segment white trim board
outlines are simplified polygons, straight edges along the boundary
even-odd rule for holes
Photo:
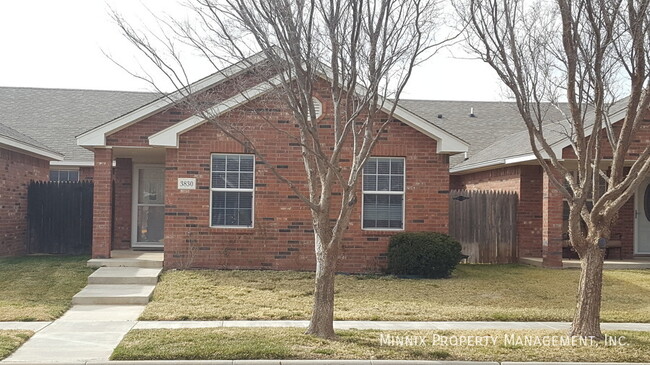
[[[63,160],[64,156],[60,154],[53,151],[48,150],[15,140],[15,139],[0,136],[0,146],[6,146],[8,149],[42,159],[51,160]]]
[[[212,117],[217,117],[262,95],[271,90],[281,82],[280,75],[253,87],[217,104],[204,113]],[[194,115],[165,129],[154,134],[149,137],[149,144],[152,146],[173,147],[178,148],[179,144],[179,136],[188,131],[199,126],[208,120],[198,115]]]

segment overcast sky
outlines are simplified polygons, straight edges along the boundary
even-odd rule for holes
[[[134,59],[134,49],[123,38],[108,14],[109,6],[122,13],[135,28],[141,24],[150,24],[146,7],[157,14],[183,14],[184,9],[178,5],[178,0],[40,0],[20,1],[0,0],[0,86],[116,90],[151,91],[151,86],[129,75],[109,60],[102,51],[109,53],[124,64]],[[493,71],[481,61],[455,58],[448,52],[443,52],[416,69],[402,98],[412,99],[459,100],[493,101],[505,99],[502,89]],[[203,69],[197,66],[194,77],[199,79],[212,71],[208,68]]]

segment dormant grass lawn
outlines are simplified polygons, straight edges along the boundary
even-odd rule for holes
[[[339,320],[442,321],[571,321],[579,272],[575,270],[552,270],[519,265],[459,265],[451,279],[426,280],[422,279],[400,279],[389,276],[338,275],[336,279],[335,318]],[[229,320],[308,319],[312,304],[313,274],[303,272],[186,270],[165,272],[155,291],[154,297],[140,318],[144,320]],[[605,271],[602,320],[606,322],[650,322],[650,270],[628,271]]]
[[[93,271],[86,267],[87,256],[26,256],[25,257],[7,258],[0,259],[0,321],[47,321],[55,319],[63,314],[71,305],[71,297],[86,285],[88,275]]]
[[[208,329],[139,330],[129,332],[111,356],[111,360],[208,360],[231,359],[387,359],[426,360],[493,361],[572,361],[595,362],[600,361],[623,362],[650,362],[650,333],[617,331],[607,334],[617,339],[616,346],[606,345],[602,342],[570,345],[560,345],[559,339],[564,333],[549,331],[387,331],[354,330],[338,331],[338,340],[325,340],[303,334],[303,329],[289,328],[212,328]],[[451,345],[453,336],[492,336],[494,342],[487,340],[480,346]],[[401,346],[396,342],[381,343],[381,335],[402,336],[411,336],[412,345]],[[548,346],[543,345],[544,336],[558,336],[554,347],[550,341]],[[524,336],[540,337],[539,345],[532,342],[526,345]],[[441,345],[442,336],[447,336],[447,346]],[[435,345],[434,335],[439,336]]]
[[[29,331],[7,330],[0,330],[0,360],[1,360],[7,357],[12,353],[33,335],[33,332]]]

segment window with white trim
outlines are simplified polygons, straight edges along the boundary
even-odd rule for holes
[[[211,159],[211,227],[253,227],[254,176],[255,159],[253,155],[235,154],[212,154]]]
[[[79,181],[79,171],[75,169],[76,170],[69,170],[62,169],[60,170],[50,170],[49,176],[49,180],[53,182],[75,182]]]
[[[367,162],[363,171],[363,198],[362,229],[389,229],[400,230],[404,228],[405,159],[393,157],[371,157]]]

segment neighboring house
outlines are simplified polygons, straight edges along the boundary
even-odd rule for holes
[[[561,268],[563,252],[569,251],[567,230],[568,208],[559,192],[553,186],[534,156],[530,145],[528,132],[524,130],[516,133],[500,135],[493,139],[492,143],[470,154],[467,159],[451,166],[451,189],[494,190],[516,192],[519,197],[517,217],[518,257],[543,257],[544,266]],[[623,206],[619,213],[618,222],[614,224],[612,234],[608,246],[614,257],[628,259],[636,257],[650,256],[650,176],[648,176],[639,188],[633,199]],[[556,155],[561,156],[563,163],[567,166],[575,165],[575,157],[569,142],[564,133],[570,129],[560,115],[548,115],[549,122],[545,126],[545,134]],[[630,164],[638,158],[639,154],[650,142],[650,112],[630,148],[627,158]],[[611,107],[610,120],[617,121],[614,126],[621,123],[625,115],[626,100],[621,100]],[[612,154],[603,136],[603,161],[606,165]],[[606,189],[605,181],[601,180],[599,189]],[[481,116],[480,109],[475,111],[478,120]],[[519,121],[519,124],[523,130],[523,122]],[[468,139],[465,134],[460,134],[464,138]]]
[[[95,177],[93,258],[109,257],[112,249],[164,249],[166,268],[190,266],[220,268],[309,270],[315,268],[314,237],[310,212],[285,183],[281,182],[253,155],[210,123],[172,104],[179,96],[173,95],[153,102],[78,136],[77,143],[95,152]],[[356,206],[343,242],[338,270],[346,272],[378,271],[385,266],[389,235],[402,231],[448,231],[449,155],[468,151],[466,143],[443,129],[399,106],[394,117],[367,165],[363,183],[358,192],[359,202]],[[279,89],[260,90],[256,86],[246,90],[248,101],[231,86],[247,83],[247,68],[234,65],[193,85],[196,94],[219,95],[210,105],[220,110],[219,117],[247,130],[247,135],[274,166],[289,179],[299,182],[305,179],[300,146],[284,133],[296,133],[292,113],[277,100]],[[325,141],[332,130],[332,105],[326,88],[316,88],[314,94],[320,105],[319,130]],[[271,121],[275,127],[271,129],[265,121]]]
[[[38,141],[5,125],[0,124],[0,256],[11,256],[24,254],[26,250],[27,230],[27,191],[30,180],[47,180],[50,161],[58,161],[63,159],[62,155]]]
[[[76,145],[75,136],[106,121],[121,115],[156,98],[156,94],[150,93],[114,91],[52,89],[8,87],[0,87],[0,123],[33,138],[63,154],[63,161],[51,161],[49,179],[53,181],[93,180],[93,153]],[[47,175],[41,180],[49,180]]]

